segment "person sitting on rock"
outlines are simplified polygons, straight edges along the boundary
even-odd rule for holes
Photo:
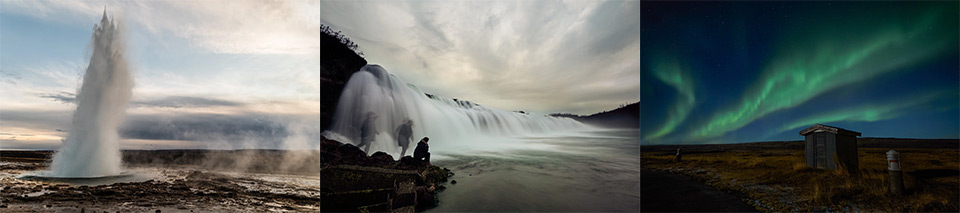
[[[413,120],[406,120],[408,121],[402,124],[397,128],[396,133],[398,144],[402,148],[401,157],[405,156],[405,153],[409,146],[409,143],[412,138],[412,134]]]
[[[429,139],[428,137],[423,137],[425,138],[421,139],[414,151],[414,159],[420,160],[426,162],[429,166],[430,164],[430,158],[429,147],[428,143]]]

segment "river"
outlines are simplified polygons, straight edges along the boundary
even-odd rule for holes
[[[438,212],[465,211],[623,211],[633,212],[639,211],[640,177],[639,132],[635,129],[621,130],[598,130],[561,136],[516,138],[513,142],[527,145],[496,151],[486,150],[474,152],[439,152],[433,161],[435,165],[449,168],[457,174],[452,178],[457,184],[447,183],[447,189],[439,193],[440,206],[429,211]]]

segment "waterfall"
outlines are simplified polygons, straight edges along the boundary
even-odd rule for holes
[[[569,118],[561,118],[543,115],[506,111],[490,108],[467,101],[426,94],[414,85],[406,83],[389,73],[379,65],[367,65],[352,75],[347,83],[339,100],[330,129],[322,133],[325,137],[356,145],[360,144],[365,122],[372,121],[377,133],[370,152],[382,151],[392,154],[395,158],[399,158],[395,129],[409,119],[413,121],[413,137],[410,147],[410,151],[422,137],[430,137],[431,148],[438,147],[450,149],[468,143],[485,143],[505,137],[530,136],[566,131],[590,129],[591,127]]]

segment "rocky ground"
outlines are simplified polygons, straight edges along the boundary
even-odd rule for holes
[[[323,138],[320,152],[295,153],[273,150],[188,150],[124,151],[123,155],[128,175],[114,179],[98,179],[95,183],[88,180],[41,180],[21,177],[32,172],[48,169],[52,151],[0,151],[0,212],[244,212],[392,211],[397,212],[422,211],[437,205],[436,194],[444,189],[443,185],[453,173],[448,170],[417,161],[408,156],[396,162],[392,156],[379,152],[369,156],[357,147]],[[288,165],[292,158],[300,161],[292,166]]]
[[[55,181],[32,180],[17,178],[20,174],[47,169],[49,152],[15,151],[2,151],[0,155],[0,212],[171,212],[268,212],[284,211],[307,212],[320,210],[320,180],[318,176],[286,173],[258,173],[214,170],[200,166],[182,165],[130,165],[126,170],[139,176],[146,176],[148,180],[139,182],[116,183],[105,185],[85,185],[74,182],[66,183]]]
[[[437,206],[437,193],[446,188],[442,184],[446,182],[453,174],[450,170],[430,165],[408,156],[402,157],[399,161],[394,161],[392,156],[382,152],[377,152],[369,156],[358,148],[350,144],[345,144],[323,138],[321,146],[321,179],[324,184],[322,188],[322,211],[345,211],[406,212],[421,211]]]

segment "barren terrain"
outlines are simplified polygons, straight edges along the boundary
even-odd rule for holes
[[[644,169],[653,171],[680,174],[726,192],[740,196],[742,200],[759,210],[768,211],[858,211],[915,212],[957,212],[960,206],[960,143],[957,139],[945,140],[869,138],[859,138],[858,142],[860,167],[858,174],[808,168],[804,162],[804,145],[802,141],[772,142],[714,145],[686,145],[642,146],[641,151],[641,164]],[[906,193],[900,197],[888,194],[888,179],[886,153],[890,148],[900,152]],[[683,161],[675,162],[676,148],[681,148]]]
[[[276,162],[250,163],[248,167],[211,167],[208,160],[212,156],[221,156],[225,151],[210,151],[213,155],[201,154],[207,151],[126,151],[125,158],[133,156],[143,159],[152,159],[150,163],[136,162],[128,163],[127,170],[138,177],[130,179],[138,182],[116,183],[105,185],[89,185],[81,182],[66,180],[41,181],[17,178],[21,174],[44,169],[48,166],[50,151],[1,151],[0,156],[0,211],[5,212],[82,212],[144,212],[167,211],[190,212],[215,212],[320,211],[320,177],[307,172],[285,171],[269,171],[269,167],[256,165],[280,165]],[[269,156],[278,151],[265,151],[261,152],[249,150],[250,156]],[[202,153],[191,157],[180,157],[185,153]],[[163,159],[174,159],[177,163],[167,162]]]

